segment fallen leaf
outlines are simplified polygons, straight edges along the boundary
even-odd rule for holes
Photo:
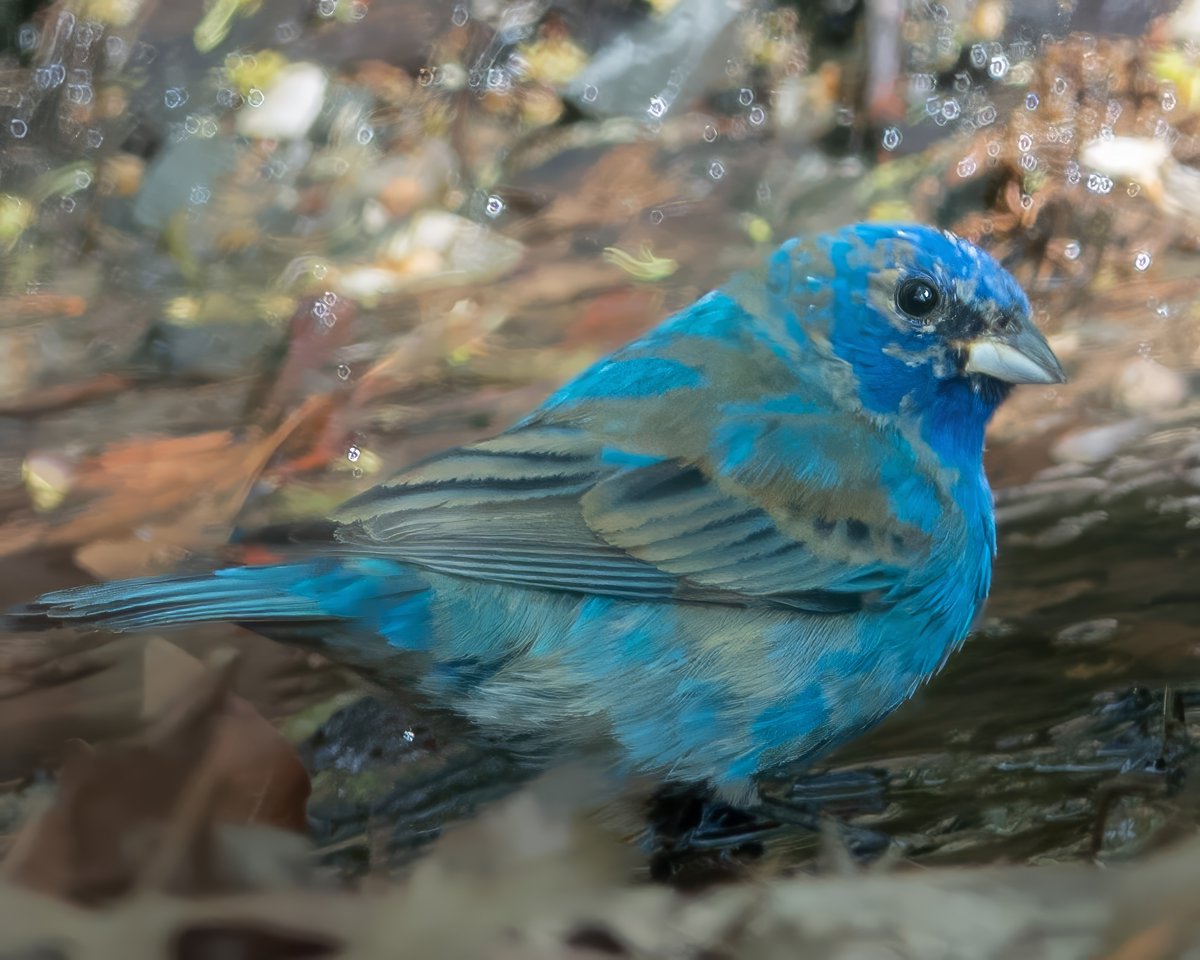
[[[226,430],[180,437],[156,437],[121,442],[75,466],[70,492],[60,507],[40,522],[19,517],[0,532],[0,556],[15,554],[33,545],[77,547],[79,564],[100,578],[148,575],[170,569],[189,551],[218,549],[227,539],[234,520],[257,477],[284,443],[314,420],[319,420],[327,413],[328,397],[312,396],[267,436],[252,432],[241,438]]]
[[[248,879],[263,872],[253,845],[230,843],[228,825],[258,825],[302,833],[309,786],[308,775],[291,745],[247,703],[228,692],[234,658],[226,657],[209,668],[164,640],[147,644],[143,706],[155,715],[139,742],[97,750],[78,741],[62,766],[55,799],[16,836],[2,870],[10,881],[60,897],[89,903],[109,899],[136,887],[185,893],[209,893],[252,885]],[[274,831],[260,831],[256,836],[271,837]]]

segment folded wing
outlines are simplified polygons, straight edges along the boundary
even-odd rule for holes
[[[929,548],[929,537],[877,507],[854,514],[863,497],[804,486],[803,473],[758,468],[758,485],[741,470],[722,469],[712,457],[656,457],[603,445],[579,427],[533,423],[487,441],[443,454],[350,501],[335,514],[336,538],[347,552],[386,556],[442,573],[536,588],[638,600],[774,606],[820,613],[844,612],[894,599]]]

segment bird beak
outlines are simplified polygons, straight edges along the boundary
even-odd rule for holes
[[[1066,376],[1059,362],[1042,334],[1030,324],[1022,324],[1015,333],[1008,335],[987,334],[965,344],[966,358],[963,372],[983,374],[1011,384],[1043,384],[1066,383]]]

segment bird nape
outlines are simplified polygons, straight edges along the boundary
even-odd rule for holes
[[[390,680],[471,721],[490,738],[538,745],[563,755],[608,743],[620,771],[707,783],[725,800],[745,801],[757,775],[776,766],[810,761],[875,723],[911,695],[963,640],[987,598],[995,543],[992,500],[981,463],[985,424],[1013,385],[1065,380],[1017,282],[986,253],[953,235],[924,226],[858,224],[828,234],[787,241],[758,270],[738,276],[583,372],[510,430],[421,462],[342,505],[289,562],[85,586],[46,594],[9,614],[10,627],[74,625],[125,632],[228,619],[270,635],[323,644],[335,658]]]

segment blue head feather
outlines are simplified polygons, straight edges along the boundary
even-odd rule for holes
[[[830,320],[827,334],[833,354],[852,365],[859,400],[865,408],[877,414],[913,416],[920,421],[923,436],[940,455],[957,465],[978,458],[987,421],[1011,388],[1009,383],[964,371],[967,343],[988,332],[1032,329],[1030,302],[1013,277],[985,251],[951,234],[927,226],[860,224],[818,239],[815,250],[804,250],[804,257],[822,256],[829,260],[833,309],[821,313]],[[937,293],[938,304],[929,314],[914,316],[903,311],[898,293],[910,281],[925,281]]]

